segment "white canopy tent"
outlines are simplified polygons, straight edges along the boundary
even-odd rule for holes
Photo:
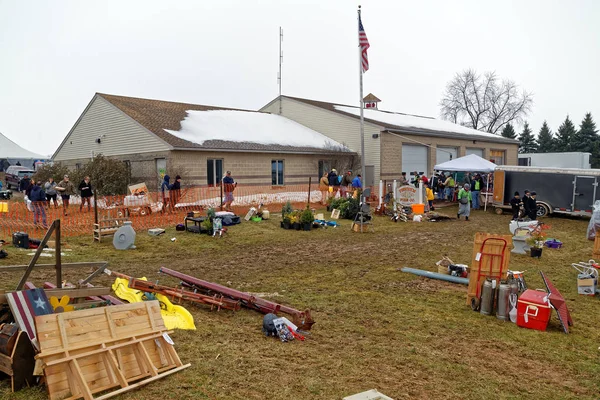
[[[434,169],[440,171],[469,172],[478,172],[489,173],[494,171],[497,165],[474,154],[464,156],[434,166]]]
[[[0,170],[2,170],[6,165],[5,159],[8,164],[14,165],[18,162],[24,166],[34,168],[35,161],[41,161],[49,159],[49,157],[43,156],[25,149],[20,146],[0,133]]]
[[[440,171],[465,172],[473,172],[492,173],[497,165],[477,155],[471,154],[454,159],[434,166],[434,169]],[[489,176],[487,182],[484,210],[487,210],[487,193],[489,190]]]

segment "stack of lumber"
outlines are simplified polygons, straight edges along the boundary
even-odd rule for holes
[[[176,352],[163,322],[158,301],[145,302],[39,316],[34,319],[41,352],[35,357],[43,361],[43,367],[50,399],[76,398],[93,399],[104,399],[120,394],[181,370],[190,366],[190,364],[183,365]],[[97,398],[93,394],[107,392]]]

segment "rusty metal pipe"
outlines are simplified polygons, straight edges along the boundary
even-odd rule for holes
[[[248,308],[257,310],[265,314],[270,313],[276,314],[280,312],[293,316],[293,322],[303,330],[310,330],[314,322],[309,309],[305,310],[304,312],[254,296],[248,293],[239,291],[222,285],[210,282],[184,274],[179,272],[165,267],[161,267],[159,272],[179,279],[188,286],[204,291],[216,293],[241,301],[242,305]]]

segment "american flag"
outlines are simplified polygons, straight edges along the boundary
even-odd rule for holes
[[[39,346],[36,335],[36,327],[34,321],[35,316],[52,314],[53,310],[43,289],[31,289],[33,290],[19,291],[6,293],[6,297],[10,308],[14,318],[21,330],[25,331],[28,335],[34,346],[39,350]]]
[[[362,65],[362,72],[366,72],[369,68],[368,56],[367,51],[370,46],[369,42],[364,29],[360,16],[359,17],[359,45],[361,49]]]

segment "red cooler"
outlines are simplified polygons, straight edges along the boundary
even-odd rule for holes
[[[538,330],[545,331],[548,323],[550,319],[552,310],[549,304],[548,299],[549,294],[544,291],[539,291],[528,289],[518,298],[517,313],[517,326]]]

